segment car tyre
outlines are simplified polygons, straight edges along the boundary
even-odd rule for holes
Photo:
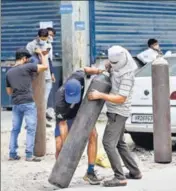
[[[132,139],[136,145],[142,147],[146,149],[151,150],[153,149],[153,134],[151,133],[130,133]]]

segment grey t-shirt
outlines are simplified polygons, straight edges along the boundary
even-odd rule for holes
[[[28,64],[20,65],[16,66],[11,68],[7,73],[6,78],[6,87],[9,87],[13,89],[12,98],[12,103],[15,105],[28,103],[33,102],[32,82],[32,79],[33,73],[37,72],[37,67],[36,63],[26,63]]]
[[[125,117],[129,117],[130,115],[131,109],[132,96],[134,84],[135,79],[134,72],[129,72],[125,74],[121,75],[123,76],[118,75],[118,73],[112,72],[111,74],[111,78],[112,88],[110,94],[116,95],[116,94],[127,97],[125,102],[121,104],[117,104],[110,102],[106,102],[107,107],[107,111],[110,113],[115,113]]]

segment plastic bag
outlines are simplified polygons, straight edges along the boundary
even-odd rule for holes
[[[95,160],[96,165],[106,168],[111,168],[111,166],[107,155],[105,151],[102,149],[97,155],[96,162]]]

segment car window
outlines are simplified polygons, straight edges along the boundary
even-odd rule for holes
[[[140,72],[137,72],[136,77],[147,77],[151,76],[151,63],[148,64],[143,67],[141,67],[143,68],[138,71]]]
[[[165,59],[169,62],[169,70],[170,76],[176,76],[176,57],[173,57]]]
[[[151,64],[152,63],[150,63],[146,65],[140,70],[139,71],[138,73],[137,71],[136,77],[150,77],[152,75]],[[176,76],[176,58],[174,57],[169,57],[171,58],[166,58],[167,62],[168,60],[169,66],[169,72],[170,76]]]

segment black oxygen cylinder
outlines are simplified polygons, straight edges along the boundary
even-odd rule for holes
[[[109,77],[103,74],[102,74],[95,76],[91,83],[89,87],[75,119],[73,123],[70,131],[57,160],[55,163],[48,181],[52,184],[61,188],[65,188],[69,186],[70,183],[76,169],[83,153],[89,138],[89,135],[95,124],[100,114],[105,102],[104,100],[97,100],[89,101],[87,97],[88,93],[94,89],[104,93],[109,93],[111,89],[111,83]]]

